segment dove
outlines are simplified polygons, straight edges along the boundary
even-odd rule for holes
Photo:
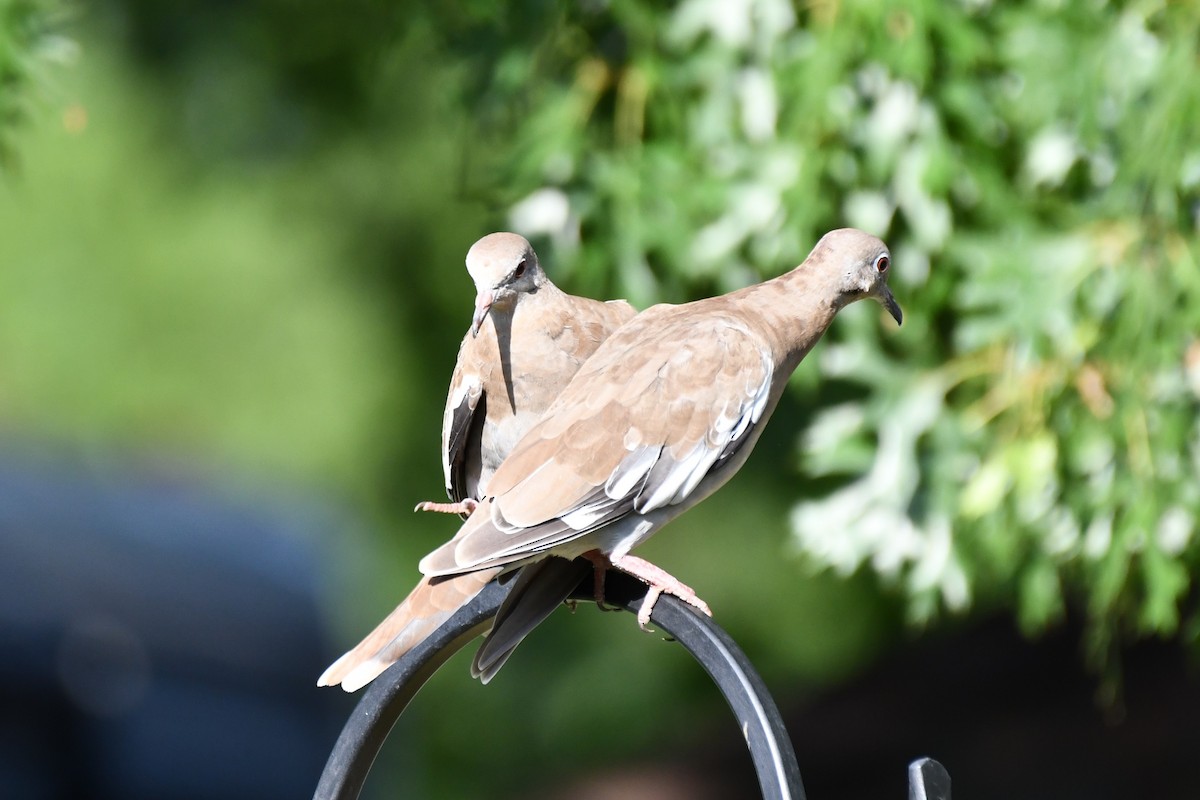
[[[604,339],[637,312],[623,299],[604,302],[563,293],[548,279],[529,241],[516,233],[496,232],[479,239],[468,251],[465,264],[477,290],[472,323],[462,342],[449,387],[442,428],[442,466],[449,503],[423,502],[416,507],[423,510],[469,515],[497,467]],[[422,584],[360,644],[332,665],[317,683],[323,685],[340,684],[350,692],[373,679],[394,660],[376,657],[387,645],[407,649],[406,643],[420,641],[464,604],[469,603],[499,570]]]
[[[580,579],[574,559],[584,557],[599,570],[610,565],[638,577],[650,587],[637,616],[644,626],[660,593],[670,593],[706,612],[707,608],[691,588],[629,552],[663,526],[719,489],[741,468],[757,442],[793,371],[824,334],[840,309],[860,299],[875,299],[901,324],[903,315],[887,284],[892,257],[882,240],[852,228],[826,233],[800,266],[774,279],[723,295],[680,305],[658,305],[644,311],[605,340],[490,477],[476,507],[452,539],[423,558],[418,566],[424,577],[411,597],[442,581],[488,581],[507,572],[515,575],[512,587],[472,663],[472,674],[487,683],[524,637],[558,606]],[[383,645],[374,658],[391,664],[417,642],[399,637]],[[367,662],[343,678],[352,685],[378,665]]]
[[[602,341],[637,312],[623,299],[604,302],[563,293],[547,278],[530,243],[517,233],[497,232],[481,238],[468,251],[465,264],[477,290],[472,324],[461,345],[449,387],[442,428],[442,462],[446,491],[453,503],[422,502],[416,509],[469,515],[492,475],[514,445],[537,420]]]

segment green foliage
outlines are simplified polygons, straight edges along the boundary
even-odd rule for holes
[[[815,418],[803,436],[803,472],[832,481],[833,491],[803,500],[792,515],[797,544],[813,563],[848,574],[866,565],[905,588],[915,621],[977,602],[1012,605],[1024,628],[1034,632],[1061,616],[1067,603],[1086,608],[1098,654],[1118,631],[1174,633],[1200,547],[1194,536],[1200,504],[1200,281],[1195,234],[1200,221],[1200,86],[1194,61],[1200,10],[1195,4],[1142,3],[832,2],[797,7],[781,0],[738,3],[686,0],[664,14],[622,0],[563,7],[540,49],[507,47],[478,56],[493,108],[509,108],[516,144],[499,167],[518,228],[550,236],[556,258],[592,285],[646,302],[732,288],[797,263],[822,231],[849,223],[886,236],[896,255],[895,291],[907,314],[900,333],[875,324],[875,312],[847,312],[796,384]]]
[[[1197,566],[1200,450],[1200,252],[1200,89],[1195,60],[1200,10],[1194,3],[1088,2],[685,0],[676,3],[454,0],[422,7],[356,0],[351,14],[310,3],[107,0],[80,19],[81,65],[47,81],[49,57],[70,51],[51,31],[55,0],[10,0],[0,21],[0,153],[10,154],[21,119],[23,175],[0,196],[0,426],[101,451],[150,449],[346,496],[380,534],[331,598],[343,645],[376,621],[412,583],[416,558],[452,533],[454,521],[410,514],[413,502],[441,493],[437,435],[448,369],[470,313],[464,251],[485,230],[511,226],[532,235],[555,280],[581,294],[677,301],[734,288],[795,265],[825,229],[854,224],[885,236],[894,252],[893,288],[906,313],[900,331],[874,306],[849,308],[800,371],[742,477],[647,545],[647,555],[696,585],[774,685],[793,692],[849,674],[891,643],[899,621],[876,582],[896,587],[916,623],[970,608],[1006,608],[1031,633],[1080,608],[1090,617],[1093,653],[1109,654],[1126,634],[1200,631],[1182,604]],[[584,611],[548,621],[494,685],[465,687],[465,665],[440,673],[408,714],[412,758],[435,763],[427,796],[475,796],[519,780],[532,750],[564,773],[724,713],[682,656]],[[778,552],[788,533],[815,578]],[[464,749],[462,719],[480,720],[480,746]],[[522,726],[504,742],[485,738],[497,719]],[[650,705],[685,709],[686,720],[648,718]]]
[[[99,450],[125,446],[184,452],[294,479],[332,478],[349,485],[372,465],[373,422],[386,385],[385,363],[403,363],[384,341],[376,302],[328,268],[341,254],[330,224],[314,218],[298,226],[299,202],[287,195],[286,176],[259,174],[252,181],[197,177],[179,169],[172,151],[146,134],[156,115],[147,100],[109,91],[129,79],[97,50],[88,50],[88,70],[69,70],[66,92],[86,98],[86,105],[71,101],[61,119],[42,115],[42,135],[22,149],[23,177],[0,196],[0,238],[4,243],[4,267],[0,274],[0,357],[5,377],[0,411],[6,427]]]
[[[38,91],[44,90],[50,65],[70,60],[76,52],[72,42],[56,33],[62,12],[60,0],[0,0],[0,168],[11,169],[15,162],[16,150],[14,140],[17,131],[29,116],[31,105],[35,103]]]

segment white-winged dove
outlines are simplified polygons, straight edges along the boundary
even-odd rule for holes
[[[886,283],[891,257],[883,241],[855,229],[842,229],[826,234],[800,266],[777,278],[725,295],[678,306],[656,305],[622,327],[601,346],[492,476],[484,497],[453,539],[420,561],[424,578],[410,597],[419,606],[426,587],[441,586],[437,581],[475,579],[480,587],[499,572],[523,568],[473,662],[472,674],[489,681],[523,637],[560,603],[573,586],[547,592],[557,567],[579,556],[629,572],[652,586],[638,616],[644,625],[658,594],[665,591],[707,610],[689,588],[630,554],[631,549],[729,480],[749,455],[791,374],[845,305],[868,297],[880,302],[899,323],[903,317]],[[421,640],[381,642],[375,663],[356,668],[341,682],[348,690],[368,680]]]
[[[472,325],[462,341],[449,389],[442,428],[442,462],[449,503],[423,502],[416,509],[469,515],[499,465],[606,337],[637,313],[625,300],[603,302],[562,293],[546,276],[530,243],[518,234],[501,232],[482,237],[468,251],[465,263],[477,290]],[[499,570],[484,570],[431,584],[423,583],[361,643],[332,665],[319,680],[319,685],[342,684],[349,692],[367,683],[396,659],[379,652],[386,647],[404,650],[424,638],[461,606],[470,601]]]
[[[453,503],[420,503],[416,509],[468,514],[485,491],[492,474],[516,444],[543,413],[603,340],[637,313],[625,300],[603,302],[564,293],[548,279],[528,241],[518,234],[502,232],[482,237],[467,252],[466,265],[476,287],[475,310],[471,326],[460,347],[447,398],[442,428],[442,458],[446,490]]]

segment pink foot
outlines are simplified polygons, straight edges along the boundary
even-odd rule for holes
[[[429,501],[418,503],[413,512],[420,511],[471,515],[479,504],[476,500],[468,498],[456,503],[441,503]]]
[[[712,618],[712,613],[708,605],[696,595],[694,590],[659,567],[641,558],[629,555],[613,560],[595,550],[585,555],[596,567],[597,604],[603,598],[603,569],[601,564],[613,566],[642,581],[650,587],[637,615],[639,626],[644,629],[649,622],[655,604],[660,596],[664,593],[670,594],[691,605]]]

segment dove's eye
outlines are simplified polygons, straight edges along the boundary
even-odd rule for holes
[[[886,272],[890,264],[890,259],[886,254],[882,254],[875,260],[875,266],[878,272],[882,274]]]
[[[526,263],[523,259],[515,269],[513,274],[514,278],[518,278],[522,277],[525,273],[526,269]]]

